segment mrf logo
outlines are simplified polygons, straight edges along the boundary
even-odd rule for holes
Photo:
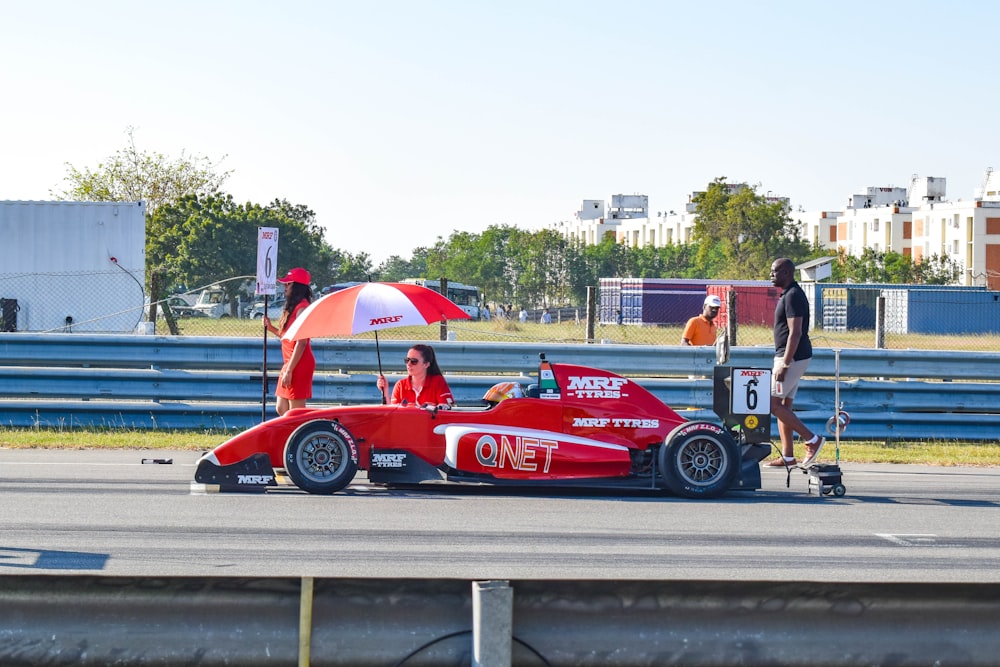
[[[401,468],[405,467],[406,453],[373,453],[371,465],[374,467],[385,468]]]
[[[239,474],[237,477],[237,484],[242,485],[270,485],[273,479],[273,475],[255,475]]]
[[[609,426],[616,428],[628,428],[632,429],[645,428],[659,428],[659,419],[613,418],[599,418],[575,417],[572,426],[584,428],[588,427],[605,428]]]
[[[403,315],[392,315],[394,316],[389,316],[374,318],[370,318],[370,326],[374,326],[378,325],[395,323],[403,319]]]
[[[575,395],[579,398],[621,398],[628,395],[620,390],[628,384],[629,380],[625,378],[601,376],[570,376],[567,391],[570,395]]]
[[[553,451],[558,449],[558,443],[554,440],[517,436],[512,438],[506,435],[501,435],[499,445],[494,435],[481,435],[476,444],[475,453],[481,466],[532,472],[538,471],[540,465],[543,472],[548,473],[551,464]]]

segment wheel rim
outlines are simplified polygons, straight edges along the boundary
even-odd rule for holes
[[[308,479],[317,482],[326,482],[339,476],[342,472],[349,458],[349,453],[346,444],[339,436],[329,433],[317,433],[306,439],[298,450],[296,457],[301,471]]]
[[[691,484],[701,486],[712,484],[724,473],[728,465],[728,457],[725,447],[718,441],[708,438],[699,438],[688,443],[677,451],[677,468],[679,475]]]

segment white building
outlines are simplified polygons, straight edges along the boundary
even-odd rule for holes
[[[832,251],[842,250],[851,256],[860,256],[866,248],[910,256],[916,262],[934,255],[950,258],[963,269],[961,284],[981,286],[1000,290],[1000,175],[988,168],[983,182],[971,200],[947,201],[946,178],[912,176],[908,187],[886,186],[867,187],[864,192],[850,196],[842,211],[791,211],[789,198],[766,195],[767,201],[782,201],[805,241]],[[572,222],[553,225],[566,239],[576,239],[586,244],[597,244],[610,234],[618,243],[637,248],[692,243],[697,216],[696,197],[702,193],[694,191],[682,211],[659,211],[651,218],[646,195],[613,195],[611,209],[606,212],[604,200],[585,200]],[[726,184],[728,194],[735,194],[749,186],[741,183]]]
[[[916,264],[935,255],[950,259],[960,266],[963,273],[960,284],[1000,289],[1000,180],[988,169],[983,185],[972,200],[947,200],[946,178],[912,176],[909,188],[868,188],[865,194],[851,196],[848,208],[837,216],[836,248],[842,248],[848,255],[860,256],[866,248],[909,256]]]
[[[838,246],[838,217],[843,213],[838,211],[790,211],[789,216],[794,224],[798,226],[802,239],[808,243],[817,245],[827,250],[836,250]]]
[[[620,225],[620,221],[607,219],[604,200],[583,200],[580,210],[574,213],[574,220],[555,223],[549,226],[562,235],[565,239],[578,241],[585,245],[599,245],[608,234],[617,240],[617,232]]]
[[[649,213],[647,195],[613,195],[610,210],[605,211],[605,200],[583,200],[580,210],[574,214],[574,220],[570,222],[560,222],[550,226],[568,240],[577,240],[587,245],[598,245],[609,234],[618,242],[625,243],[626,236],[638,238],[633,231],[648,221]]]
[[[989,290],[1000,290],[1000,180],[988,169],[983,185],[972,200],[942,201],[928,199],[912,212],[911,256],[915,262],[934,255],[950,258],[961,266],[963,273],[960,283],[964,285],[986,286]]]

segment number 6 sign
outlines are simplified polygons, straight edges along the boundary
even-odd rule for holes
[[[279,232],[278,228],[258,227],[258,243],[256,289],[256,295],[274,295],[276,291],[276,279],[278,240]]]
[[[733,369],[730,412],[735,415],[766,415],[770,413],[770,395],[771,373],[770,369]]]

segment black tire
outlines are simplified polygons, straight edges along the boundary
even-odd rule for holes
[[[294,431],[286,443],[283,458],[287,474],[298,487],[310,493],[329,495],[343,489],[352,481],[358,470],[357,447],[351,434],[339,423],[327,421],[314,421],[304,424]]]
[[[676,427],[660,449],[658,462],[664,486],[673,494],[688,498],[718,498],[731,488],[739,471],[740,460],[738,447],[733,439],[722,427],[706,422],[693,422]]]
[[[843,484],[838,484],[833,487],[833,492],[836,497],[843,497],[846,493],[846,488]]]

